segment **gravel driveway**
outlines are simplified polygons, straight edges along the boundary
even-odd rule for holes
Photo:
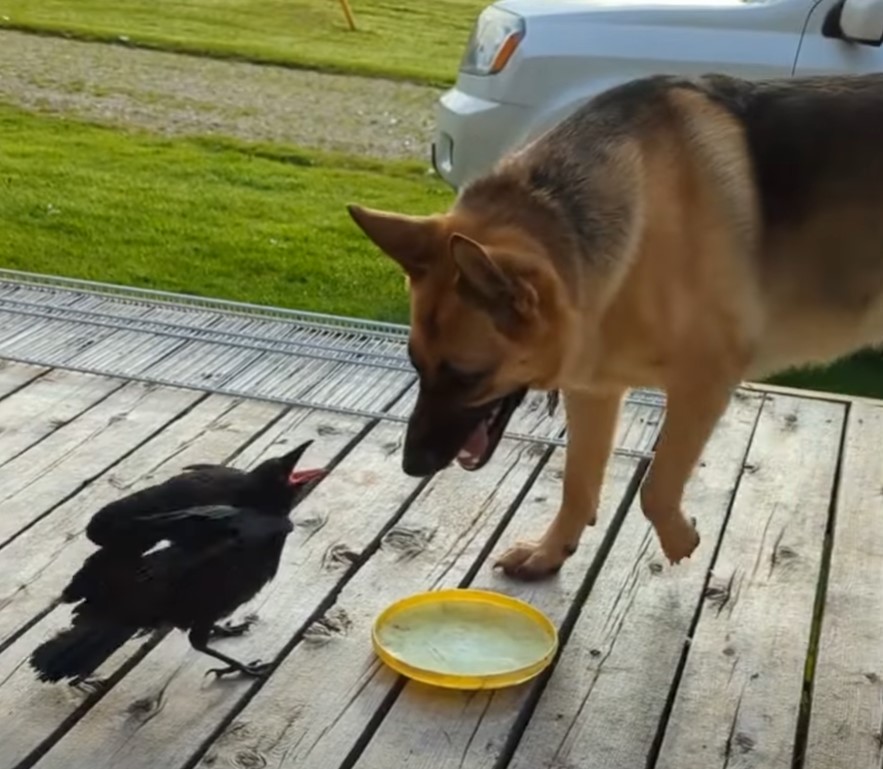
[[[255,65],[5,31],[0,31],[0,100],[26,108],[82,118],[111,125],[133,126],[168,135],[224,135],[249,140],[279,141],[309,147],[376,157],[427,160],[434,105],[440,91],[428,86]]]

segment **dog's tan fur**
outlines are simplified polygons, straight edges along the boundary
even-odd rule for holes
[[[488,372],[470,400],[479,404],[521,385],[563,391],[569,437],[562,503],[558,515],[537,542],[517,544],[499,560],[508,573],[531,579],[556,571],[577,546],[584,527],[593,523],[622,395],[631,386],[661,387],[667,393],[667,411],[653,462],[641,490],[641,504],[671,562],[690,556],[700,539],[680,508],[685,484],[734,387],[743,379],[761,377],[797,364],[827,361],[883,339],[883,182],[871,181],[883,168],[883,76],[751,84],[723,77],[687,82],[657,77],[606,93],[531,145],[506,156],[493,171],[463,189],[448,214],[412,218],[351,206],[351,214],[367,235],[404,268],[410,279],[413,355],[420,359],[422,382],[430,382],[442,361],[465,371]],[[834,124],[784,138],[788,120],[764,118],[763,109],[786,110],[789,98],[830,117]],[[817,171],[801,166],[791,189],[774,165],[777,141],[806,142],[786,151],[804,163],[818,163]],[[843,125],[854,126],[851,136],[842,136]]]

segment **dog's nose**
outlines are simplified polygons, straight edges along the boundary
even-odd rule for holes
[[[402,463],[402,467],[405,474],[414,477],[425,477],[431,475],[441,469],[444,464],[435,453],[430,450],[412,450],[404,452]]]

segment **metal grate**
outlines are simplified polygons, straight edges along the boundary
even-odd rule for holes
[[[0,357],[13,360],[242,397],[264,399],[362,417],[398,422],[405,422],[415,394],[416,378],[406,355],[406,326],[8,270],[0,270]],[[628,395],[616,449],[619,453],[646,456],[652,451],[664,408],[664,396],[656,391],[636,390]],[[544,394],[532,392],[511,421],[507,437],[563,446],[563,413],[547,414]]]

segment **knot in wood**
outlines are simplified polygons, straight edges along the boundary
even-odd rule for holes
[[[306,530],[308,533],[313,534],[323,528],[327,522],[327,519],[318,514],[314,514],[303,518],[296,519],[293,523],[295,527]]]
[[[342,543],[330,546],[323,556],[322,563],[323,568],[327,570],[331,570],[352,565],[358,558],[358,553]]]
[[[382,546],[400,552],[400,558],[412,558],[425,551],[435,534],[435,530],[419,527],[397,526],[390,530],[383,539]]]
[[[775,549],[772,555],[772,566],[774,567],[786,564],[798,557],[798,553],[792,548],[786,545],[781,545]]]
[[[388,441],[383,444],[381,448],[385,456],[389,457],[397,453],[400,447],[400,443],[396,441]]]
[[[315,621],[304,633],[304,642],[314,646],[322,646],[328,643],[336,636],[346,636],[352,626],[352,621],[343,608],[335,606],[330,609],[323,617]]]
[[[159,710],[161,703],[161,697],[148,695],[137,699],[130,703],[127,709],[128,715],[138,718],[146,718]]]
[[[742,755],[750,752],[756,747],[756,740],[749,735],[743,732],[737,732],[734,736],[733,742],[735,746]]]
[[[267,765],[267,761],[261,753],[254,749],[244,749],[237,752],[234,759],[234,765],[243,769],[261,769]]]
[[[547,447],[544,443],[536,442],[532,442],[528,449],[528,457],[538,457],[542,456],[545,452]]]

